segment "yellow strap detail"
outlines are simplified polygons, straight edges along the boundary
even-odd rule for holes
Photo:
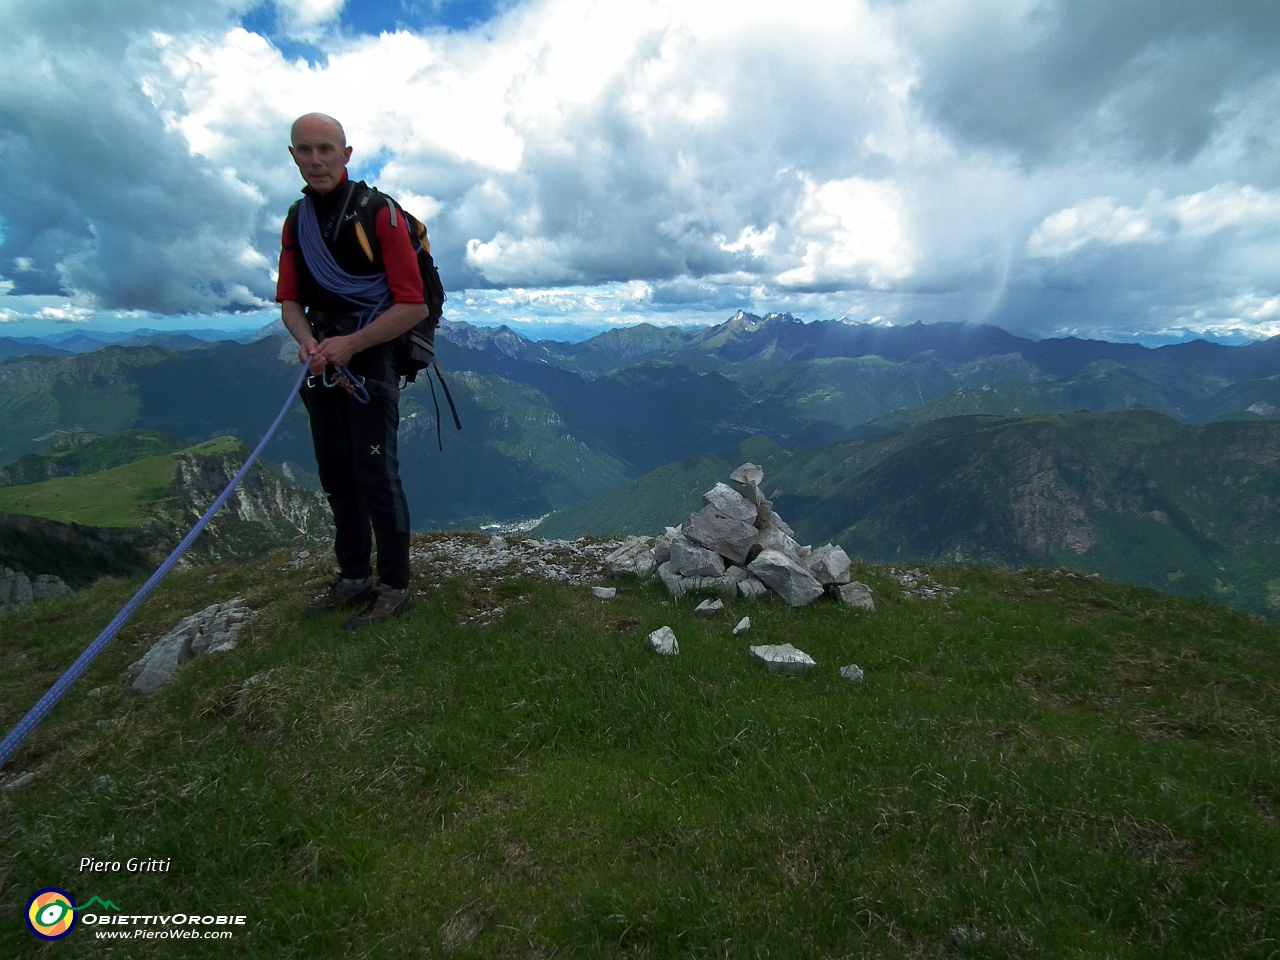
[[[358,219],[355,223],[355,229],[357,238],[364,252],[371,263],[374,261],[374,255],[371,246],[363,228]]]

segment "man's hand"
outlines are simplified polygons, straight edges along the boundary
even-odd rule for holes
[[[311,369],[313,373],[321,373],[326,365],[341,367],[349,363],[352,357],[357,351],[349,336],[336,336],[327,338],[317,345],[311,359]]]

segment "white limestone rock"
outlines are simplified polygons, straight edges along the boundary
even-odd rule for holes
[[[754,525],[757,515],[756,505],[728,484],[720,482],[702,496],[704,505],[713,509],[716,514],[724,518],[737,520]]]
[[[763,551],[748,565],[748,569],[761,581],[789,605],[793,607],[804,606],[823,595],[824,589],[811,574],[794,560],[779,551],[770,549]]]
[[[616,595],[616,588],[612,587],[594,586],[590,589],[594,596],[600,599],[605,600],[613,599]]]
[[[684,577],[672,571],[672,563],[669,561],[659,566],[659,574],[668,591],[673,597],[678,598],[686,593],[708,591],[730,597],[734,595],[735,583],[726,576],[718,577]]]
[[[705,599],[694,610],[694,614],[706,617],[711,617],[718,613],[725,608],[722,600],[718,599]]]
[[[659,565],[658,572],[660,578],[670,594],[674,597],[680,597],[686,590],[684,584],[685,578],[673,570],[671,561],[666,561]]]
[[[636,536],[627,538],[623,543],[605,557],[605,563],[614,576],[630,575],[644,579],[653,573],[657,565],[651,552],[648,538]]]
[[[198,613],[184,619],[152,646],[144,656],[127,668],[135,693],[150,694],[161,688],[170,681],[178,666],[194,657],[207,653],[228,652],[236,647],[235,637],[245,622],[254,616],[254,611],[247,607],[242,598],[234,598],[223,603],[211,605]]]
[[[803,564],[821,585],[850,583],[850,559],[841,547],[829,543],[813,551]]]
[[[749,550],[759,533],[752,523],[719,515],[712,506],[707,506],[691,515],[683,530],[688,539],[737,564],[746,564]]]
[[[796,674],[807,673],[817,666],[816,662],[804,652],[787,643],[779,645],[750,646],[750,657],[771,672],[784,672]]]
[[[684,577],[719,577],[725,574],[724,562],[718,554],[712,550],[692,544],[682,538],[671,543],[671,570]]]
[[[862,682],[864,678],[864,674],[860,667],[854,663],[840,668],[840,676],[851,684],[857,684]]]
[[[741,636],[748,632],[751,626],[751,622],[749,617],[744,617],[733,627],[732,635],[736,637]]]
[[[759,466],[749,462],[741,465],[730,474],[730,485],[742,496],[758,508],[762,503],[767,502],[759,488],[763,478],[763,469]]]
[[[749,576],[748,578],[738,582],[737,589],[739,596],[745,599],[750,599],[764,596],[768,593],[768,589],[763,582],[754,576]]]
[[[664,626],[646,636],[646,643],[653,652],[661,656],[673,656],[679,653],[678,641],[670,626]]]
[[[798,564],[804,560],[804,554],[802,546],[780,528],[774,525],[769,525],[758,531],[754,542],[756,555],[766,550],[774,550],[782,553]]]
[[[665,530],[664,534],[656,538],[652,551],[653,558],[656,565],[660,565],[670,559],[670,548],[673,541],[683,538],[679,528],[668,526]]]
[[[495,551],[506,550],[508,549],[508,543],[501,535],[493,535],[488,544],[488,549]]]
[[[834,589],[835,595],[840,602],[854,608],[874,612],[875,607],[870,588],[862,583],[856,581],[849,583],[837,585]]]

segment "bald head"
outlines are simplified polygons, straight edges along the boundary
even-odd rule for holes
[[[346,144],[345,131],[336,119],[320,113],[310,113],[298,118],[292,125],[290,152],[308,186],[321,194],[327,194],[340,184],[345,176],[345,168],[352,151]]]
[[[312,138],[317,136],[332,140],[339,148],[346,147],[345,131],[339,121],[332,117],[321,113],[309,113],[296,119],[291,128],[291,143],[295,145],[299,144],[299,137]]]

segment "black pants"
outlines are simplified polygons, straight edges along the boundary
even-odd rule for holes
[[[336,527],[335,550],[342,577],[354,579],[367,577],[371,572],[372,532],[377,538],[377,569],[379,582],[397,590],[409,587],[409,513],[398,473],[397,436],[399,417],[397,401],[372,393],[368,405],[359,403],[341,388],[325,388],[316,377],[314,386],[302,388],[301,395],[310,416],[311,431],[321,484],[328,497]]]

